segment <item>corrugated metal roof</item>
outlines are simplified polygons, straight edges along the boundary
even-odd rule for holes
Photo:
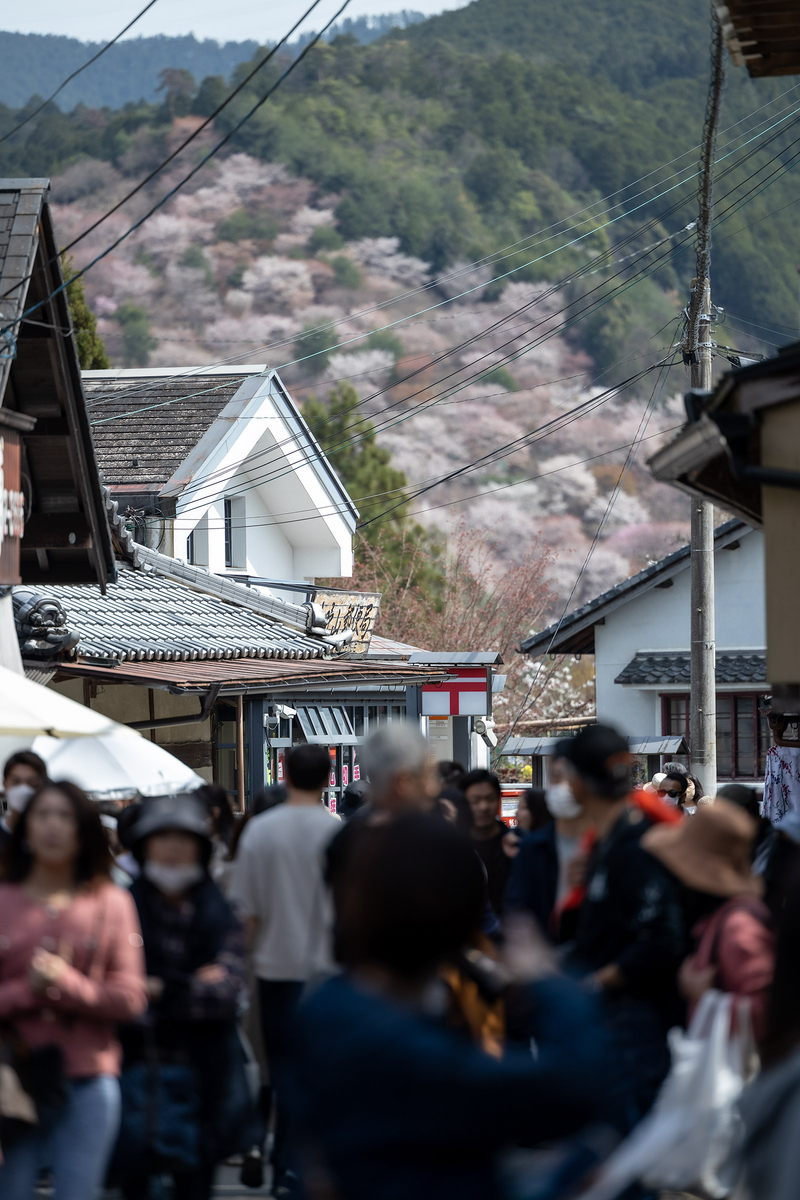
[[[81,635],[77,653],[80,657],[143,661],[260,658],[321,658],[327,647],[318,640],[271,620],[245,606],[238,605],[151,572],[120,566],[117,583],[110,584],[104,598],[97,587],[49,586],[46,594],[60,601],[65,608],[70,629]]]
[[[252,377],[253,371],[233,371],[229,373],[183,374],[165,373],[160,379],[145,374],[140,380],[129,375],[109,377],[108,372],[84,372],[83,379],[98,460],[106,484],[114,491],[157,492],[169,480],[237,392],[244,380]]]
[[[447,673],[388,663],[367,663],[362,660],[319,660],[301,661],[259,660],[241,658],[233,661],[174,661],[124,662],[115,667],[82,662],[58,664],[58,678],[82,677],[110,682],[138,684],[175,690],[201,691],[218,682],[228,691],[255,690],[313,690],[362,684],[366,687],[407,686],[447,680]]]
[[[689,684],[691,672],[691,661],[689,652],[639,652],[614,680],[616,684],[635,686]],[[716,684],[766,683],[766,653],[757,652],[716,653]]]

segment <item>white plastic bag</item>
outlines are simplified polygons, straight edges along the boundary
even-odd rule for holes
[[[687,1031],[672,1029],[669,1036],[673,1064],[652,1110],[607,1160],[593,1185],[581,1195],[580,1200],[611,1200],[637,1179],[649,1187],[679,1190],[698,1188],[711,1197],[720,1200],[731,1192],[736,1176],[735,1150],[742,1130],[736,1107],[740,1093],[753,1074],[756,1061],[747,1001],[738,1002],[736,1028],[732,1033],[733,996],[712,989],[703,995]]]

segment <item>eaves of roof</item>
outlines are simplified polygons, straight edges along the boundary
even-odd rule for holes
[[[390,663],[338,660],[284,661],[242,659],[211,661],[147,661],[125,662],[115,666],[82,662],[57,664],[56,680],[80,677],[108,683],[131,684],[164,689],[178,693],[198,693],[220,683],[222,693],[234,694],[249,691],[289,692],[358,685],[365,687],[406,686],[445,682],[450,678],[447,672]]]
[[[637,653],[614,680],[614,684],[637,687],[683,685],[689,686],[691,673],[691,659],[688,651],[647,652],[643,651]],[[766,651],[745,651],[731,652],[717,651],[715,679],[717,685],[766,684]]]
[[[556,623],[527,639],[520,646],[521,652],[535,656],[547,653],[594,653],[594,626],[603,621],[608,614],[655,587],[662,585],[690,567],[690,547],[686,545],[586,603],[564,618],[560,624]],[[715,550],[721,549],[751,530],[742,520],[732,519],[715,529]]]

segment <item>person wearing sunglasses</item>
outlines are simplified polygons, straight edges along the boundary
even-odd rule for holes
[[[663,777],[659,782],[656,790],[658,795],[665,803],[680,807],[687,815],[694,815],[697,809],[697,805],[704,800],[703,790],[699,781],[679,764],[671,763],[666,765]]]

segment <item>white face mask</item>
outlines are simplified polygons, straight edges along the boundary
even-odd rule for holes
[[[546,787],[545,792],[545,801],[549,812],[554,818],[569,819],[578,816],[582,811],[582,807],[575,798],[569,783],[562,782]]]
[[[7,789],[5,794],[9,809],[15,812],[20,813],[24,812],[31,798],[35,793],[35,789],[26,784],[18,784]]]
[[[148,860],[144,863],[143,871],[144,875],[154,886],[167,895],[179,895],[202,879],[204,871],[200,864],[193,864],[174,866],[155,863]]]

